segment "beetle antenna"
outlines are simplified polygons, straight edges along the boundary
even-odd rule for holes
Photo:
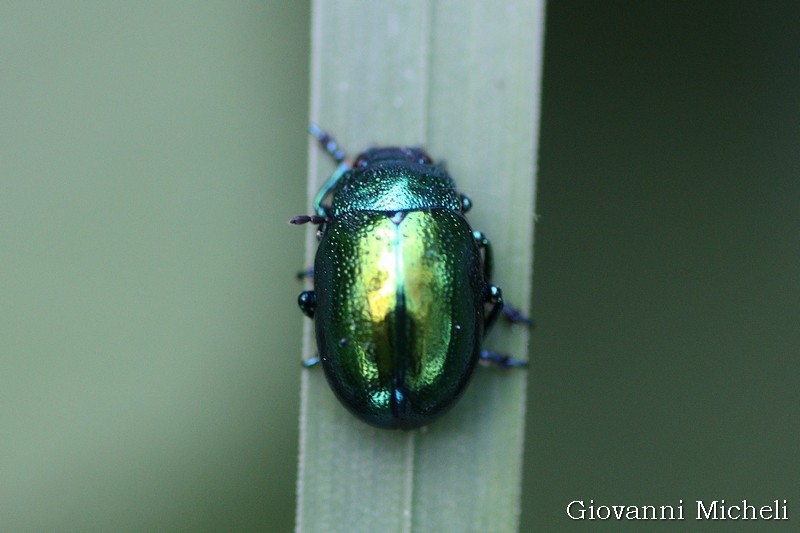
[[[289,220],[289,223],[295,225],[301,225],[309,223],[315,224],[319,225],[329,221],[328,217],[326,217],[315,215],[298,215]]]
[[[309,126],[309,133],[317,140],[319,144],[329,155],[335,159],[336,163],[342,163],[347,157],[345,152],[340,148],[331,134],[323,130],[316,123],[311,123]]]

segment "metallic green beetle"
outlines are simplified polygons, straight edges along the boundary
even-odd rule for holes
[[[312,124],[310,132],[339,165],[315,197],[315,215],[294,217],[293,224],[317,223],[320,239],[313,270],[314,290],[302,292],[297,300],[304,314],[314,319],[319,357],[305,362],[307,367],[321,362],[330,386],[343,404],[360,419],[377,427],[409,429],[427,425],[453,405],[463,392],[479,358],[501,367],[526,365],[520,361],[480,349],[485,332],[504,308],[501,290],[490,282],[492,259],[490,243],[480,232],[472,230],[463,215],[471,205],[468,198],[458,193],[443,164],[437,164],[420,148],[383,147],[366,150],[352,164],[330,135]],[[529,322],[518,311],[505,312],[512,321]],[[330,205],[322,203],[329,194],[333,197]]]

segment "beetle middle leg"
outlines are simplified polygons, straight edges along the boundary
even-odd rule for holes
[[[479,247],[483,252],[483,263],[484,279],[490,280],[492,276],[493,266],[493,256],[491,244],[487,237],[481,231],[473,230],[473,237]]]
[[[501,289],[495,285],[487,284],[485,288],[484,301],[487,303],[492,304],[492,308],[486,316],[484,320],[484,331],[488,330],[494,323],[504,307],[504,303]]]
[[[498,314],[502,312],[502,314],[506,320],[512,323],[521,323],[530,327],[534,326],[532,320],[520,310],[513,306],[504,303],[502,299],[502,294],[499,288],[490,284],[487,301],[495,304],[485,322],[485,328],[489,327],[496,319]],[[489,240],[482,232],[475,230],[473,236],[479,248],[483,253],[483,261],[484,279],[488,281],[491,279],[493,268],[493,256],[491,244]]]

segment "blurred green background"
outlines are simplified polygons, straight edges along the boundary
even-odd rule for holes
[[[630,531],[673,531],[679,528],[701,531],[790,530],[790,522],[696,522],[694,500],[765,503],[786,498],[795,529],[800,513],[800,145],[800,2],[560,2],[549,3],[546,38],[535,258],[533,308],[539,326],[533,337],[526,452],[524,524],[548,524],[548,530],[620,530],[616,522],[574,522],[567,519],[564,508],[572,500],[591,500],[601,504],[675,505],[683,498],[688,519],[683,522],[627,523]]]
[[[1,2],[0,18],[0,530],[291,530],[293,522],[302,315],[296,310],[294,272],[303,262],[304,231],[285,224],[290,216],[308,211],[305,189],[309,4],[277,2]],[[533,305],[538,326],[532,344],[522,529],[619,531],[617,522],[570,521],[564,507],[577,498],[603,504],[666,505],[685,500],[687,521],[647,523],[647,529],[747,530],[753,522],[694,522],[694,499],[756,502],[786,499],[795,523],[800,502],[800,358],[800,33],[800,4],[792,2],[583,2],[551,2],[547,19]]]

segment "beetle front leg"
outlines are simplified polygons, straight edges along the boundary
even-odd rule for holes
[[[347,157],[345,151],[340,148],[331,134],[323,130],[317,125],[313,123],[309,125],[309,133],[315,138],[322,149],[334,159],[338,166],[334,172],[326,181],[322,186],[315,197],[313,205],[316,212],[319,217],[328,217],[331,213],[330,205],[323,204],[324,200],[335,187],[343,175],[352,168],[352,163]]]
[[[323,130],[315,123],[311,123],[309,126],[309,132],[317,141],[321,148],[333,158],[338,165],[347,158],[345,151],[340,148],[332,135],[328,132]]]
[[[464,214],[468,212],[472,207],[472,203],[471,199],[467,196],[463,194],[459,194],[459,196],[461,204],[461,210],[462,214]]]

